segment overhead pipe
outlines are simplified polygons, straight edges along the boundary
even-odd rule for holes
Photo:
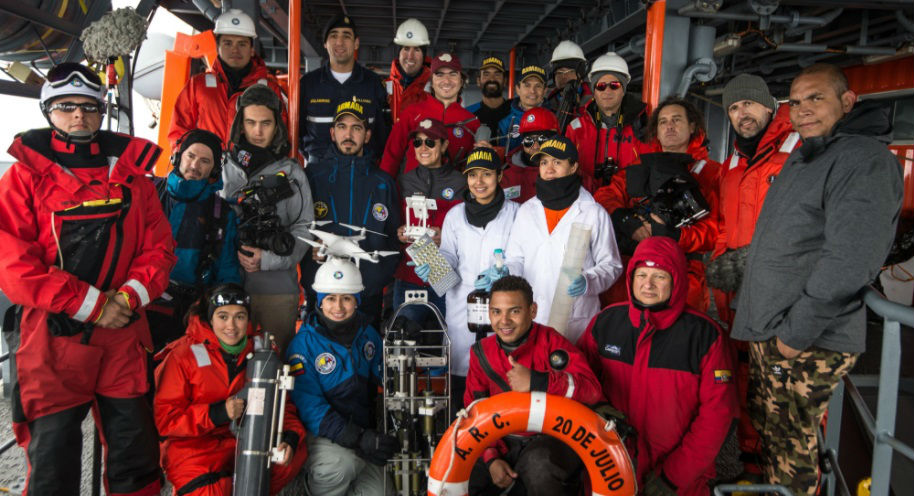
[[[616,53],[621,56],[631,55],[643,58],[644,56],[645,37],[643,35],[639,35],[630,39],[628,42],[615,50]]]
[[[712,59],[704,58],[698,60],[690,66],[684,70],[678,87],[677,94],[680,98],[685,98],[694,77],[697,81],[706,82],[711,80],[716,76],[717,70],[716,64]]]
[[[759,22],[767,21],[772,23],[787,24],[793,26],[798,26],[802,24],[819,27],[827,24],[831,21],[823,16],[805,16],[801,15],[796,11],[791,11],[791,15],[769,15],[765,16],[754,14],[746,14],[727,12],[718,12],[714,13],[704,12],[698,9],[694,1],[676,10],[679,15],[687,17],[742,21]]]
[[[901,10],[896,10],[895,15],[897,20],[900,25],[910,32],[914,32],[914,21],[909,20],[904,14]]]
[[[866,55],[894,55],[897,49],[890,47],[859,46],[851,45],[840,47],[832,47],[822,44],[808,44],[782,43],[776,47],[776,51],[789,52],[814,53],[823,53],[827,52]]]
[[[206,0],[192,0],[193,5],[211,21],[215,22],[215,19],[222,13],[221,9],[214,6],[210,1]]]
[[[822,27],[834,21],[843,12],[844,8],[838,8],[824,14],[821,17],[826,20],[826,23],[821,26],[815,26],[818,27]],[[802,27],[794,27],[789,29],[784,32],[785,36],[793,36],[805,32],[811,28],[807,26]]]

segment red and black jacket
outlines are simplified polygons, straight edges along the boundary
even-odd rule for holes
[[[686,259],[681,249],[671,238],[653,237],[640,242],[626,272],[630,295],[633,272],[641,263],[670,272],[673,279],[672,295],[664,308],[646,309],[630,302],[613,305],[605,309],[593,319],[578,345],[600,378],[606,398],[617,408],[626,414],[630,423],[637,431],[637,466],[639,479],[652,472],[660,472],[678,488],[677,493],[682,496],[708,495],[707,482],[715,476],[714,461],[737,413],[737,397],[735,384],[732,380],[733,358],[729,343],[715,322],[702,313],[686,308]]]

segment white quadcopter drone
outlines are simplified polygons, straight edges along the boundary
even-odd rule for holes
[[[319,257],[333,257],[352,260],[358,267],[361,260],[377,264],[381,257],[399,254],[399,251],[384,251],[376,250],[367,252],[359,246],[358,242],[364,239],[367,232],[386,237],[386,234],[369,230],[364,227],[356,226],[338,222],[339,225],[358,232],[358,234],[347,236],[340,235],[317,229],[319,227],[333,222],[329,221],[311,221],[308,231],[318,239],[314,240],[300,237],[298,238],[315,248]]]

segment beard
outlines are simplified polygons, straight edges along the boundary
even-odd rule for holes
[[[503,88],[499,82],[495,81],[489,81],[484,84],[482,90],[483,96],[490,98],[494,98],[502,96]]]

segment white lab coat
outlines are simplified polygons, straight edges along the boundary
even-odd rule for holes
[[[470,349],[475,340],[475,334],[470,332],[467,325],[467,295],[475,289],[474,284],[480,272],[491,266],[495,249],[505,250],[508,238],[519,206],[516,202],[506,200],[495,218],[487,224],[484,229],[468,224],[465,213],[465,202],[453,207],[447,214],[442,226],[440,252],[461,278],[461,282],[446,293],[446,320],[451,346],[450,374],[466,376],[468,371]]]
[[[552,233],[548,232],[543,204],[536,196],[530,199],[519,208],[505,254],[510,274],[523,276],[531,285],[538,311],[535,321],[544,325],[548,324],[551,306],[564,257],[565,249],[573,223],[581,223],[591,226],[590,250],[584,258],[583,271],[587,284],[585,294],[575,298],[566,337],[575,344],[591,320],[600,310],[599,294],[609,288],[622,273],[622,264],[609,215],[585,189],[581,188],[578,197],[556,226]]]

